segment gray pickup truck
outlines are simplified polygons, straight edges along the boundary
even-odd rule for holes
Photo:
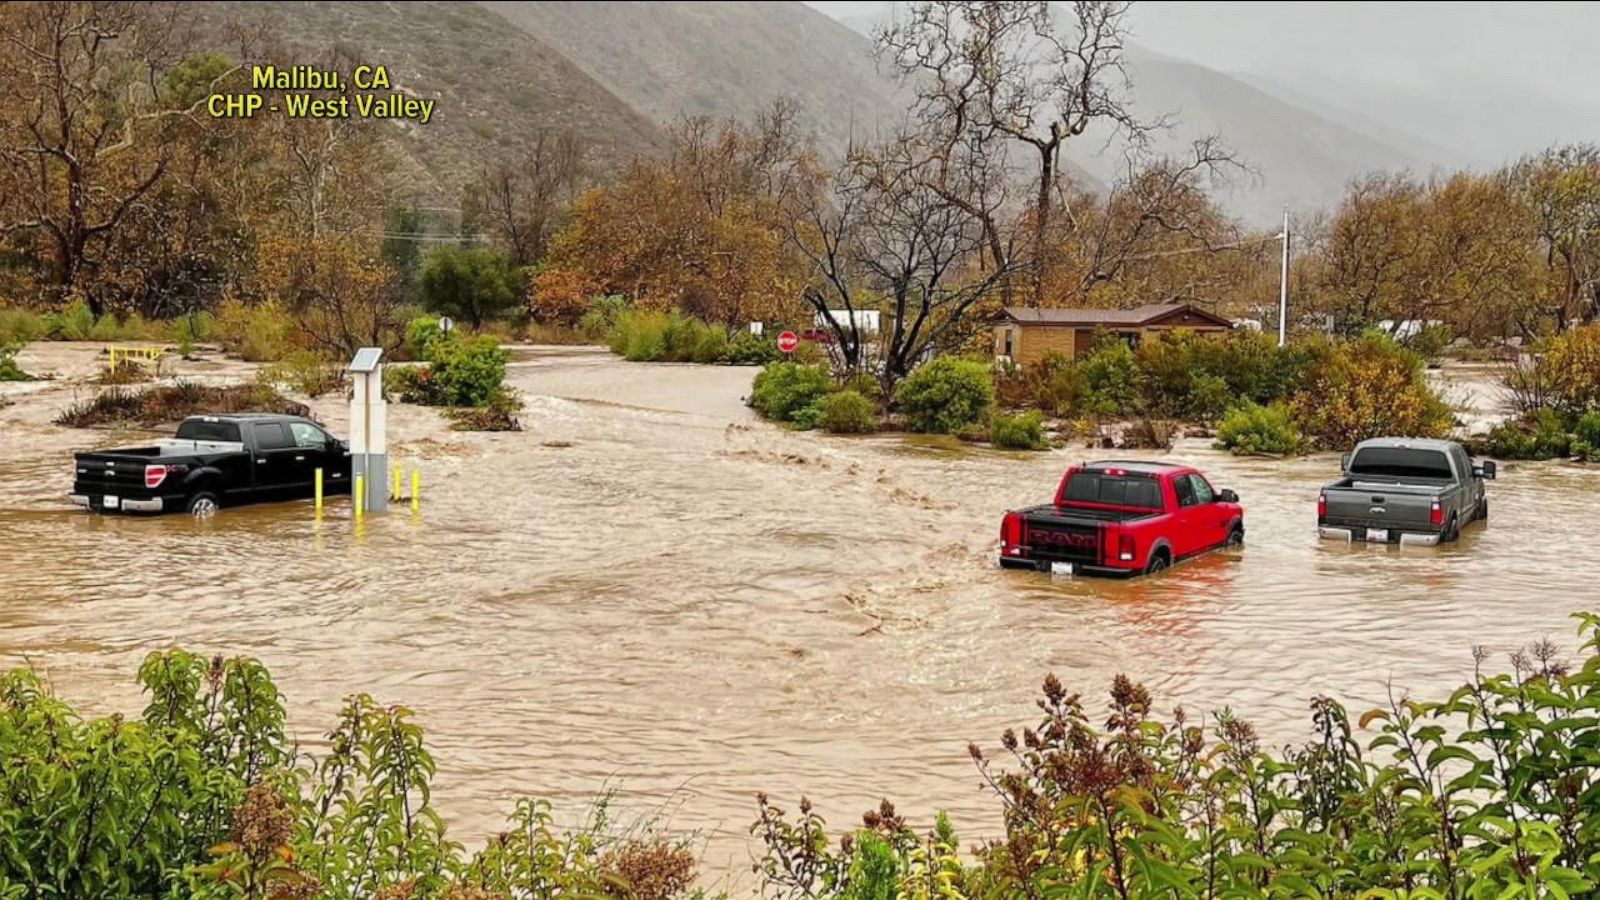
[[[1387,543],[1435,545],[1456,540],[1465,523],[1488,519],[1488,502],[1484,482],[1495,479],[1496,467],[1492,460],[1476,467],[1461,444],[1438,439],[1378,438],[1362,442],[1342,459],[1343,477],[1323,487],[1318,500],[1318,527],[1321,537]]]

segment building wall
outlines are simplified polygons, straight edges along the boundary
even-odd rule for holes
[[[995,326],[995,356],[1005,355],[1005,335],[1009,328],[1012,336],[1012,358],[1015,363],[1025,366],[1040,362],[1050,353],[1058,353],[1070,359],[1077,355],[1077,334],[1083,332],[1086,340],[1096,329],[1071,326],[1030,324],[1004,322]],[[1225,335],[1228,329],[1210,324],[1163,324],[1158,326],[1135,329],[1115,329],[1120,333],[1138,334],[1143,338],[1182,328],[1204,335]]]
[[[1013,324],[1014,334],[1013,360],[1020,365],[1029,365],[1042,361],[1045,356],[1053,352],[1070,358],[1074,357],[1074,341],[1077,328],[1062,326],[1048,326]]]

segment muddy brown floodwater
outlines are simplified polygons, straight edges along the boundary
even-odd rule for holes
[[[429,410],[399,407],[390,420],[396,457],[424,471],[424,512],[374,516],[358,529],[341,500],[320,523],[304,503],[229,510],[212,520],[99,517],[66,506],[70,449],[138,436],[58,429],[47,420],[83,386],[33,385],[0,415],[0,664],[42,667],[64,696],[94,712],[139,709],[132,673],[145,652],[175,645],[263,658],[286,693],[297,738],[314,747],[345,694],[359,690],[416,708],[440,763],[435,797],[457,836],[471,842],[495,830],[515,794],[545,795],[571,820],[600,789],[617,788],[622,810],[704,836],[706,870],[714,876],[747,871],[754,791],[793,801],[804,791],[841,826],[886,795],[919,822],[946,807],[969,837],[994,830],[998,807],[980,789],[964,747],[1034,718],[1031,700],[1045,671],[1096,697],[1119,671],[1147,681],[1165,707],[1236,708],[1276,743],[1305,736],[1308,699],[1327,692],[1360,707],[1395,691],[1437,692],[1468,672],[1475,643],[1504,651],[1545,635],[1572,649],[1571,611],[1597,605],[1600,470],[1560,464],[1502,465],[1488,527],[1470,527],[1457,547],[1389,549],[1319,543],[1313,532],[1315,491],[1338,467],[1330,455],[1283,462],[1233,459],[1190,440],[1168,458],[1198,465],[1247,504],[1248,541],[1241,553],[1207,556],[1147,581],[1059,580],[994,567],[994,536],[1003,509],[1048,498],[1063,468],[1091,451],[1010,454],[888,436],[859,439],[788,433],[759,422],[740,404],[753,370],[625,363],[595,350],[524,350],[511,377],[528,398],[524,434],[455,435]],[[87,348],[30,349],[32,366],[84,372]],[[345,404],[329,399],[316,412],[343,434]],[[211,377],[239,375],[239,364],[218,364]]]

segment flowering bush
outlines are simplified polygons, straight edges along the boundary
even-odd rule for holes
[[[834,845],[822,819],[804,800],[794,818],[761,796],[754,830],[767,848],[755,867],[768,893],[782,897],[901,897],[922,900],[1003,897],[1148,898],[1193,897],[1589,897],[1600,882],[1600,786],[1592,754],[1600,730],[1600,616],[1581,615],[1585,657],[1576,669],[1562,664],[1552,644],[1541,642],[1513,655],[1509,674],[1487,675],[1481,652],[1472,678],[1441,701],[1399,699],[1352,720],[1340,704],[1323,696],[1312,701],[1313,740],[1276,756],[1264,749],[1252,726],[1225,709],[1208,726],[1178,711],[1159,717],[1151,693],[1125,677],[1114,679],[1104,713],[1049,675],[1038,704],[1043,716],[1021,731],[1005,730],[997,754],[971,744],[969,754],[1003,811],[998,835],[965,858],[946,816],[920,834],[886,801]],[[1363,745],[1355,733],[1376,731]]]

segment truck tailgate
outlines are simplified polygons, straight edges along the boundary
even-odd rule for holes
[[[1432,503],[1442,489],[1426,485],[1408,485],[1360,482],[1352,482],[1347,486],[1330,486],[1324,489],[1327,503],[1325,522],[1333,526],[1386,529],[1396,531],[1429,532],[1437,530],[1431,520]]]
[[[1147,514],[1113,510],[1081,509],[1043,505],[1020,510],[1024,518],[1024,542],[1032,559],[1050,562],[1068,562],[1078,565],[1100,565],[1103,560],[1102,548],[1105,544],[1107,531],[1122,522],[1150,517],[1159,513],[1153,511]]]
[[[75,453],[74,493],[90,495],[125,495],[145,492],[144,471],[147,464],[153,461],[154,451],[149,457],[135,452],[117,452],[113,453]]]

